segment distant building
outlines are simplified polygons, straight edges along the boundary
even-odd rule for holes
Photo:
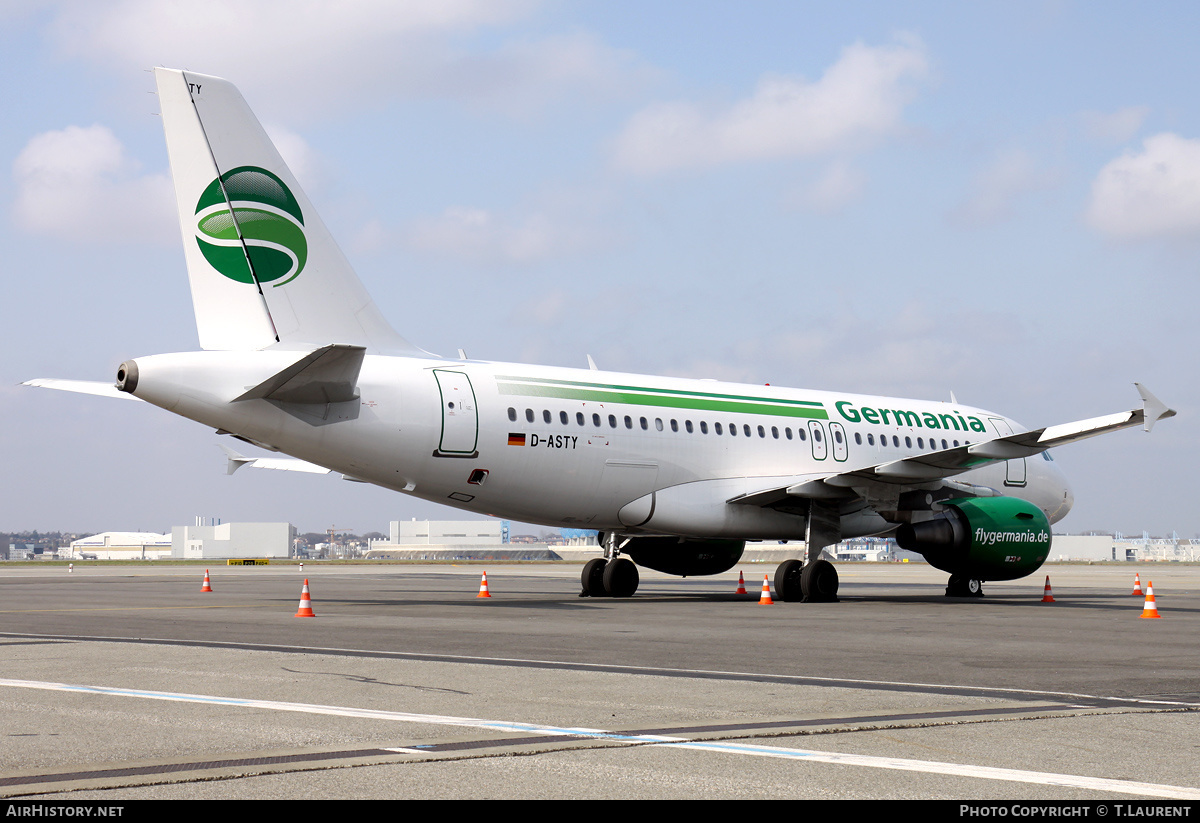
[[[1113,538],[1109,535],[1056,535],[1052,537],[1048,559],[1052,561],[1107,561],[1116,559],[1125,560],[1124,552],[1119,558],[1115,555]]]
[[[172,556],[172,535],[140,532],[106,532],[71,541],[69,553],[63,553],[66,557],[78,559],[119,560],[125,559],[152,560]]]
[[[170,537],[170,556],[175,559],[238,558],[288,558],[297,529],[288,523],[223,523],[214,525],[175,526]]]
[[[391,521],[389,525],[389,544],[396,545],[421,546],[426,545],[453,546],[499,546],[503,544],[506,529],[504,521],[497,520],[441,521],[414,521]]]

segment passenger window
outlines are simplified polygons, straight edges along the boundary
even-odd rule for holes
[[[790,427],[786,427],[785,430],[786,439],[790,440],[793,438],[792,431]]]
[[[532,409],[526,409],[526,416],[527,422],[533,423],[535,419],[534,414]]]
[[[663,431],[663,421],[659,418],[655,418],[655,424],[656,430],[660,432]],[[677,430],[677,426],[673,427]],[[671,422],[674,423],[674,421]]]
[[[798,438],[802,441],[806,441],[807,437],[806,430],[798,428],[797,431]]]
[[[744,436],[749,437],[751,436],[751,430],[749,424],[743,424],[743,430]]]
[[[615,429],[617,426],[617,420],[615,415],[610,414],[608,418],[610,427]]]
[[[685,428],[687,433],[693,433],[693,426],[692,421],[686,419],[685,424]]]
[[[632,418],[627,414],[624,418],[625,427],[632,430],[633,426]]]
[[[905,442],[906,448],[910,448],[910,450],[912,446],[912,442],[911,437],[907,436],[905,438]]]
[[[779,431],[776,426],[772,426],[771,430],[773,439],[779,439]]]
[[[679,432],[678,422],[673,418],[670,422],[672,432]]]
[[[861,433],[856,432],[855,435],[855,441],[857,445],[862,445],[862,438]]]
[[[760,437],[761,438],[765,438],[765,430],[763,425],[757,426],[757,431]]]
[[[714,422],[714,434],[720,435],[723,433],[721,424],[718,422]]]
[[[543,419],[546,424],[550,423],[552,419],[549,410],[543,410]]]
[[[602,425],[601,416],[597,413],[593,413],[592,418],[594,426],[599,427]]]
[[[508,416],[509,420],[515,422],[517,419],[517,413],[515,408],[509,406],[508,412]]]
[[[576,412],[576,422],[579,427],[585,425],[585,420],[583,412]]]
[[[648,430],[648,425],[647,418],[641,416],[640,421],[640,425],[642,430]]]
[[[561,424],[566,425],[569,423],[569,418],[567,412],[563,411],[560,411],[560,420]]]
[[[708,434],[708,425],[706,421],[700,421],[700,429],[702,434]]]

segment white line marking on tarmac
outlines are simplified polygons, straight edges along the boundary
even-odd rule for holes
[[[1026,700],[1032,697],[1061,700],[1082,699],[1115,701],[1125,705],[1133,705],[1200,708],[1198,701],[1166,700],[1128,697],[1116,698],[1080,693],[983,686],[962,686],[918,682],[833,678],[804,675],[779,675],[733,671],[637,666],[614,664],[566,664],[556,661],[521,658],[503,658],[444,654],[371,652],[360,649],[314,646],[297,646],[281,644],[241,643],[223,640],[218,647],[233,649],[261,649],[265,648],[308,653],[313,652],[354,656],[366,655],[481,665],[524,665],[552,668],[666,676],[731,677],[784,683],[825,684],[841,688],[868,688],[893,687],[917,689],[930,692],[963,691],[1001,695],[1010,694]],[[0,637],[25,639],[40,638],[89,642],[134,643],[147,642],[139,638],[106,636],[54,635],[4,632],[0,631]],[[162,645],[202,646],[215,645],[206,642],[161,641]],[[1075,708],[1090,708],[1082,704]]]
[[[504,721],[287,702],[117,688],[39,681],[0,679],[0,686],[183,702],[230,705],[241,707],[436,725],[444,725],[553,736],[577,736],[653,745],[662,747],[878,768],[1008,781],[1173,799],[1200,799],[1200,788],[949,763],[734,743],[697,741],[676,737],[624,734],[598,729],[570,728]]]

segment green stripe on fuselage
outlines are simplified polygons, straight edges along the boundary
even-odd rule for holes
[[[497,377],[500,394],[651,406],[718,412],[733,412],[825,420],[829,418],[822,404],[816,401],[803,401],[675,390],[586,383],[574,381],[555,381],[541,378]]]

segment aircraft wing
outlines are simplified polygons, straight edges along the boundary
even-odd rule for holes
[[[131,394],[118,390],[113,383],[109,382],[70,380],[46,378],[39,378],[23,382],[21,385],[90,394],[127,400],[143,401]]]
[[[732,498],[727,502],[749,505],[768,506],[790,497],[825,499],[854,496],[853,488],[876,483],[899,486],[916,486],[943,481],[970,470],[1001,461],[1034,456],[1054,447],[1114,431],[1140,425],[1148,432],[1157,420],[1174,416],[1176,412],[1166,406],[1141,385],[1135,383],[1143,401],[1143,408],[1001,437],[977,443],[917,455],[838,473],[798,476],[788,486],[776,484],[769,488]],[[969,491],[969,484],[959,484]]]

